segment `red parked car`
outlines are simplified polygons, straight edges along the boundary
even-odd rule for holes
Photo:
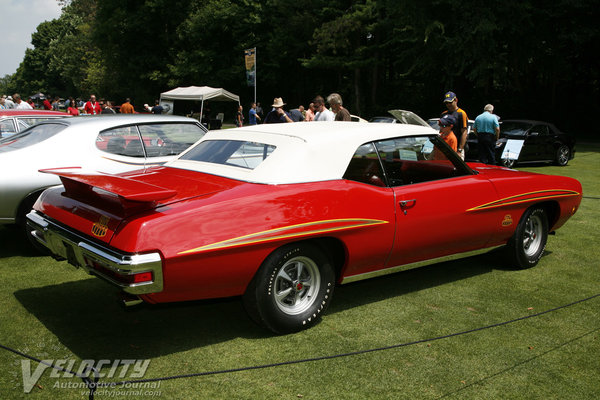
[[[431,128],[404,124],[363,124],[336,122],[315,122],[308,124],[274,124],[208,132],[203,139],[165,166],[114,175],[57,169],[46,172],[60,176],[65,187],[47,189],[28,216],[32,235],[58,257],[121,288],[135,302],[160,303],[241,295],[249,315],[261,325],[277,333],[293,332],[314,326],[332,300],[335,286],[377,275],[503,248],[508,264],[522,268],[534,266],[541,260],[549,233],[561,227],[578,209],[582,195],[581,184],[575,179],[516,171],[482,164],[465,164]]]

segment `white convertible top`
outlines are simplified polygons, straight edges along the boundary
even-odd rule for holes
[[[230,140],[256,142],[276,146],[275,150],[253,170],[234,166],[189,160],[177,159],[168,163],[169,167],[192,170],[249,182],[269,184],[286,184],[341,179],[351,159],[358,147],[368,142],[399,137],[438,134],[435,130],[423,126],[400,124],[361,124],[353,122],[301,122],[293,123],[265,124],[225,130],[210,131],[192,148],[205,141],[212,140]],[[187,149],[180,157],[191,150]]]

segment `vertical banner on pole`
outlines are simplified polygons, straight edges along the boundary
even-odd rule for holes
[[[245,58],[246,74],[247,82],[248,86],[252,86],[256,87],[256,48],[253,48],[244,50]]]

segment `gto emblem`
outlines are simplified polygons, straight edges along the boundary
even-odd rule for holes
[[[106,234],[108,230],[108,223],[110,219],[109,218],[105,216],[101,216],[99,221],[96,223],[94,223],[91,230],[92,234],[98,237],[104,237]]]
[[[510,214],[506,214],[508,215],[505,215],[503,220],[502,222],[502,226],[509,226],[513,224],[513,220],[511,215]]]

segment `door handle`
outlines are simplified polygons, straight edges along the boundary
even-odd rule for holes
[[[403,211],[406,216],[407,213],[407,209],[414,207],[416,204],[417,199],[412,199],[410,200],[403,200],[399,202],[399,204]]]

